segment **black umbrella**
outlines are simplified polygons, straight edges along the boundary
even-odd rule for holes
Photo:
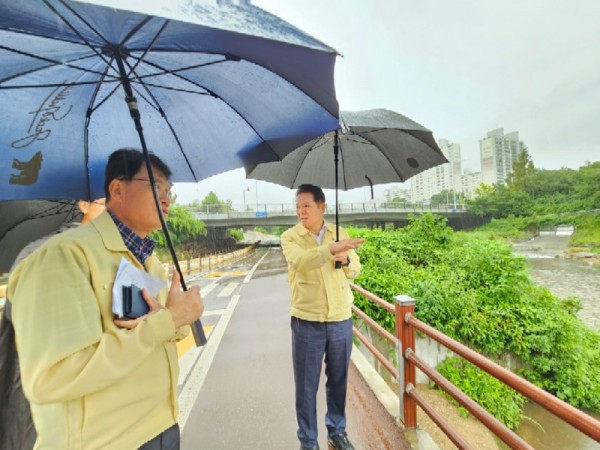
[[[271,182],[292,188],[307,183],[336,190],[336,240],[338,236],[338,188],[345,190],[365,186],[404,181],[425,170],[448,162],[435,141],[432,132],[414,121],[398,113],[383,109],[353,112],[340,111],[339,128],[323,135],[299,147],[281,161],[259,164],[246,169],[247,177]]]
[[[104,168],[108,155],[117,148],[141,146],[147,156],[149,141],[153,151],[173,169],[172,182],[192,182],[243,165],[279,159],[297,146],[337,126],[338,109],[333,86],[335,51],[280,19],[250,4],[235,5],[222,2],[187,4],[182,8],[168,9],[175,19],[126,11],[69,0],[0,0],[0,149],[0,200],[51,199],[92,199],[102,197]],[[175,267],[180,271],[164,219],[161,219]],[[198,323],[195,331],[196,341],[205,339]],[[154,197],[160,214],[157,192]],[[148,178],[155,184],[151,170]]]
[[[0,273],[8,272],[20,251],[29,243],[52,234],[60,229],[80,220],[81,214],[75,201],[62,201],[32,200],[30,201],[22,201],[0,202]]]

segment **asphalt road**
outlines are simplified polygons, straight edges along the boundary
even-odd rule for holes
[[[202,321],[208,333],[208,344],[202,348],[189,348],[181,358],[180,403],[183,450],[200,449],[221,450],[238,449],[261,450],[298,448],[294,407],[294,395],[289,318],[289,294],[285,262],[279,249],[258,250],[254,256],[212,276],[189,282],[201,285],[206,308]],[[351,366],[347,412],[349,436],[357,449],[399,449],[410,448],[399,427],[376,398],[357,370]],[[319,392],[318,416],[323,419],[320,424],[319,441],[322,449],[327,449],[326,432],[324,424],[325,409],[324,374]],[[252,270],[259,258],[261,262]]]

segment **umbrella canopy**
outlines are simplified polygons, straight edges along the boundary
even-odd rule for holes
[[[52,234],[63,227],[80,220],[82,214],[74,201],[62,201],[33,200],[25,201],[0,202],[0,273],[8,272],[20,251],[29,243]]]
[[[306,183],[322,187],[335,189],[335,213],[336,241],[339,236],[338,187],[345,190],[369,185],[402,182],[423,171],[438,165],[448,162],[435,141],[431,131],[401,114],[385,109],[375,109],[355,112],[345,111],[340,112],[340,121],[338,129],[327,133],[301,146],[281,161],[261,164],[246,169],[247,177],[275,183],[292,188]],[[336,261],[336,267],[341,267],[340,263]]]
[[[164,7],[166,18],[67,0],[0,0],[0,167],[0,200],[47,199],[90,199],[102,197],[104,168],[108,155],[119,147],[138,147],[144,137],[150,149],[173,169],[172,181],[191,182],[243,165],[279,159],[301,144],[337,126],[338,111],[333,84],[334,50],[254,5],[231,5],[221,2]],[[134,128],[130,115],[142,116]]]
[[[337,106],[333,85],[333,67],[337,52],[276,17],[250,4],[236,5],[219,2],[188,5],[174,17],[161,17],[68,0],[0,1],[0,145],[0,200],[49,199],[91,199],[103,196],[104,169],[108,156],[119,147],[142,147],[149,169],[148,147],[173,169],[172,181],[191,182],[243,165],[279,159],[306,141],[337,127]],[[182,275],[155,190],[154,197],[172,259],[178,272]],[[199,320],[192,327],[198,345],[207,342]],[[149,170],[149,181],[155,186],[153,173]],[[187,289],[181,275],[182,288]]]
[[[246,169],[246,177],[271,182],[292,188],[304,183],[312,184],[325,188],[346,190],[369,185],[402,182],[423,171],[438,165],[448,162],[436,143],[431,131],[401,114],[386,109],[375,109],[355,112],[340,111],[339,129],[327,133],[301,146],[279,162],[259,164]],[[339,149],[339,156],[335,156],[336,135]]]

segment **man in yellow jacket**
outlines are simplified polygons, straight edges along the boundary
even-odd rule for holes
[[[340,241],[336,242],[335,227],[323,220],[326,207],[324,193],[320,187],[306,184],[299,186],[296,195],[296,212],[300,222],[282,234],[281,243],[283,252],[288,265],[288,279],[291,291],[291,310],[292,352],[295,379],[296,411],[298,426],[297,435],[302,449],[318,449],[316,407],[316,397],[323,359],[325,359],[327,380],[326,386],[327,407],[326,424],[329,444],[335,449],[350,450],[354,448],[347,437],[345,411],[349,361],[352,347],[352,319],[351,308],[353,296],[347,280],[357,277],[360,271],[360,261],[355,251],[365,240],[361,238],[350,239],[346,231],[339,228]],[[341,263],[341,268],[336,268],[336,262]]]
[[[138,268],[166,281],[166,275],[159,261],[152,253],[154,244],[147,234],[161,227],[143,154],[134,149],[122,149],[113,153],[108,160],[105,176],[106,211],[90,224],[62,233],[48,241],[19,265],[9,278],[8,295],[12,303],[12,313],[24,391],[29,401],[38,436],[35,449],[179,449],[178,409],[177,400],[178,360],[175,341],[187,335],[191,323],[198,319],[204,309],[198,286],[184,292],[179,288],[179,278],[175,273],[169,289],[165,286],[154,299],[144,288],[142,294],[150,312],[133,320],[116,319],[112,313],[113,285],[122,258]],[[170,198],[169,169],[158,157],[150,155],[163,214],[167,215]]]
[[[2,401],[0,405],[0,449],[10,449],[29,450],[33,449],[36,439],[36,433],[31,416],[29,404],[23,392],[19,367],[19,361],[14,338],[14,328],[12,323],[11,302],[7,298],[0,322],[0,397]],[[82,215],[80,226],[90,223],[105,210],[105,199],[101,198],[93,201],[79,200],[77,205]],[[25,246],[16,257],[13,267],[56,234],[79,225],[75,223],[70,223],[52,234],[36,240]]]

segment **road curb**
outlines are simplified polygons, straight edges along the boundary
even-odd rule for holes
[[[396,421],[400,422],[400,405],[398,396],[395,393],[387,384],[368,361],[357,346],[353,344],[351,359],[355,366],[361,374],[379,401]]]
[[[427,431],[419,427],[414,430],[404,430],[400,418],[400,400],[397,394],[392,390],[375,369],[368,361],[359,348],[354,343],[351,356],[351,360],[373,392],[378,400],[390,415],[397,423],[410,443],[412,448],[416,450],[440,450]]]

